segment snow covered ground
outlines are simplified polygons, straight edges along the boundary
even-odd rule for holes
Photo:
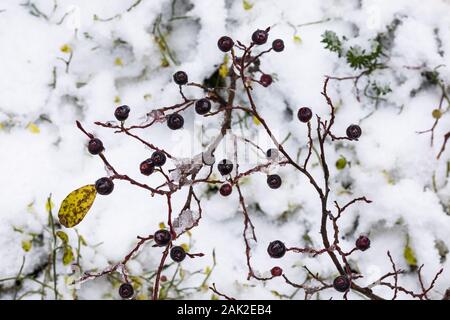
[[[391,91],[377,101],[361,93],[359,102],[352,81],[330,81],[330,94],[338,108],[334,130],[342,135],[349,123],[359,123],[364,133],[357,143],[327,144],[327,154],[331,168],[331,199],[343,203],[363,195],[372,200],[372,204],[358,204],[350,208],[341,222],[342,246],[349,251],[359,234],[369,234],[372,243],[370,250],[352,255],[351,264],[366,276],[358,281],[367,285],[391,269],[388,249],[398,267],[406,270],[424,264],[422,273],[425,283],[429,283],[441,266],[444,271],[429,296],[439,300],[450,285],[450,263],[447,256],[450,245],[450,186],[448,182],[450,149],[436,159],[450,124],[447,102],[443,101],[442,114],[434,131],[434,145],[430,146],[430,133],[416,133],[431,128],[434,122],[432,111],[438,107],[442,92],[438,85],[429,84],[422,73],[438,67],[439,79],[449,95],[450,73],[450,1],[388,0],[330,0],[310,1],[288,0],[214,0],[96,0],[14,0],[0,2],[0,168],[0,279],[16,277],[25,258],[22,274],[29,274],[48,257],[49,240],[41,247],[35,238],[31,249],[26,252],[28,242],[47,227],[46,198],[52,193],[55,219],[59,205],[69,192],[107,174],[102,162],[85,150],[86,138],[75,126],[75,119],[104,140],[109,160],[122,171],[141,180],[137,165],[149,155],[149,150],[127,137],[96,126],[92,122],[114,120],[113,113],[117,105],[126,104],[131,107],[130,123],[139,123],[150,109],[176,104],[180,99],[171,75],[178,70],[185,70],[192,81],[201,82],[212,74],[224,60],[224,54],[217,49],[217,39],[224,34],[248,42],[254,30],[271,26],[270,39],[283,38],[287,47],[282,53],[270,54],[262,59],[262,69],[277,78],[269,88],[255,86],[254,93],[259,110],[281,141],[289,135],[285,145],[292,155],[302,148],[304,156],[307,141],[306,128],[294,117],[299,106],[309,106],[319,115],[328,116],[328,108],[321,93],[325,75],[342,77],[359,74],[337,55],[324,48],[321,35],[328,29],[346,37],[345,48],[358,45],[370,52],[372,40],[380,33],[389,33],[390,45],[383,60],[388,67],[361,79],[359,85],[361,92],[369,80],[390,87]],[[321,246],[319,200],[310,183],[289,167],[279,169],[284,184],[277,190],[268,189],[264,173],[254,175],[242,186],[259,241],[252,245],[252,262],[256,270],[267,276],[274,265],[280,265],[290,279],[300,284],[307,277],[302,265],[330,280],[338,274],[327,255],[313,257],[291,253],[276,261],[267,256],[266,249],[269,242],[279,238],[290,246]],[[263,283],[255,280],[247,281],[247,269],[243,237],[243,218],[239,208],[238,193],[225,198],[217,194],[203,195],[203,218],[190,237],[184,236],[178,243],[190,243],[191,252],[204,252],[205,257],[185,260],[181,267],[188,272],[212,267],[212,251],[216,256],[217,264],[207,281],[229,295],[241,299],[277,299],[296,290],[279,278]],[[121,260],[135,245],[137,235],[145,236],[154,232],[166,218],[168,206],[164,197],[155,197],[126,183],[116,182],[115,190],[109,197],[98,196],[92,209],[77,229],[88,244],[82,247],[80,262],[84,271],[104,268]],[[189,111],[183,133],[169,131],[165,125],[155,126],[143,133],[143,137],[177,155],[192,151],[180,149],[196,139],[194,122],[221,123],[218,119],[203,120]],[[101,278],[83,283],[77,293],[79,299],[118,298],[113,280]],[[131,275],[140,275],[157,269],[162,250],[148,244],[128,266]],[[24,282],[17,293],[12,280],[0,282],[0,299],[10,299],[28,292],[24,298],[41,299],[40,285],[32,281]],[[58,286],[62,298],[71,299],[73,288],[67,285],[71,267],[58,262]],[[401,278],[403,286],[418,290],[417,273],[410,272]],[[201,273],[185,278],[181,287],[199,286],[205,277]],[[211,299],[212,291],[204,289],[192,291],[186,298]],[[333,289],[321,292],[320,299],[343,298]],[[180,210],[185,200],[183,193],[174,197],[174,210]],[[66,229],[72,247],[77,248],[77,233],[72,229]],[[318,176],[322,173],[313,153],[311,173]],[[334,165],[342,156],[351,164],[339,171]],[[261,131],[261,127],[250,119],[248,132]],[[191,88],[185,92],[190,97],[201,95],[199,89]],[[391,290],[377,288],[378,294],[391,298]],[[239,93],[238,103],[247,104],[244,94]],[[145,178],[148,184],[156,185],[158,178]],[[175,270],[173,266],[164,273],[169,279]],[[260,141],[263,149],[269,147],[268,141]],[[357,293],[350,293],[349,298],[362,298]],[[45,271],[36,279],[44,281]],[[300,292],[292,298],[303,299]],[[51,289],[45,298],[53,298]]]

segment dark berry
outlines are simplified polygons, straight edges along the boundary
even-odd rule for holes
[[[184,249],[180,246],[173,246],[170,252],[170,258],[176,262],[180,262],[184,260],[186,256],[186,253]]]
[[[226,52],[230,51],[234,45],[234,43],[232,39],[230,37],[226,36],[221,36],[223,37],[219,38],[218,43],[217,42],[218,47],[221,51]]]
[[[195,110],[197,114],[202,115],[206,114],[207,113],[211,110],[211,103],[208,99],[204,98],[197,100],[195,104]]]
[[[277,39],[272,42],[272,47],[274,51],[279,52],[283,51],[285,46],[284,47],[284,43],[283,40],[279,39]]]
[[[362,251],[364,251],[370,248],[370,240],[367,236],[361,235],[360,235],[356,241],[355,244],[356,248],[357,248]]]
[[[91,154],[96,155],[101,153],[104,149],[103,144],[101,140],[96,138],[92,138],[88,143],[88,150]]]
[[[268,36],[268,32],[258,29],[252,35],[252,40],[255,44],[260,45],[264,44],[267,42]]]
[[[166,246],[170,242],[172,238],[170,232],[166,230],[161,229],[161,230],[156,231],[154,235],[154,239],[155,243],[159,246]]]
[[[114,185],[113,180],[107,177],[102,177],[95,182],[95,188],[97,192],[98,193],[102,195],[108,195],[113,191],[114,187]]]
[[[266,87],[270,86],[273,81],[272,77],[268,74],[262,74],[260,78],[260,84],[265,87]]]
[[[141,174],[148,176],[150,175],[154,172],[155,166],[154,162],[152,158],[151,158],[144,160],[140,165],[140,170]]]
[[[126,299],[130,299],[132,298],[134,294],[134,290],[132,285],[128,283],[123,283],[119,288],[119,294],[121,298]]]
[[[164,152],[156,150],[152,155],[151,158],[153,162],[154,166],[159,166],[159,167],[163,166],[166,162],[166,156],[164,153]]]
[[[217,166],[218,170],[221,174],[222,175],[226,175],[230,174],[233,169],[233,164],[228,160],[224,159],[220,161]]]
[[[336,277],[333,282],[333,285],[334,289],[340,292],[345,292],[349,289],[350,285],[350,281],[347,276],[345,276],[341,275],[341,276]]]
[[[275,240],[268,245],[267,251],[270,257],[275,258],[280,258],[284,256],[286,252],[286,248],[283,242],[279,241],[280,240]]]
[[[352,140],[356,140],[361,136],[362,132],[360,126],[352,124],[347,128],[346,133],[347,137]]]
[[[279,175],[275,174],[271,175],[270,174],[267,178],[267,182],[268,186],[272,189],[277,189],[281,186],[282,182],[281,178]]]
[[[170,115],[167,120],[167,124],[170,129],[175,130],[182,128],[184,124],[184,118],[180,115],[178,113],[174,113]]]
[[[283,272],[282,268],[281,268],[277,266],[276,266],[271,269],[271,274],[273,277],[277,277],[281,276]]]
[[[220,188],[219,191],[222,196],[229,196],[232,192],[232,186],[230,184],[226,183],[227,184],[223,184]]]
[[[121,121],[125,121],[128,117],[129,116],[130,108],[126,105],[121,106],[117,107],[114,113],[115,116],[117,120]]]
[[[279,154],[278,150],[274,148],[273,148],[266,150],[266,155],[269,160],[274,160],[278,158]]]
[[[187,72],[182,71],[178,71],[173,75],[173,79],[176,84],[181,85],[185,85],[188,81],[188,77],[186,73]]]
[[[168,276],[162,275],[160,279],[161,282],[166,282],[168,280],[167,277]]]
[[[306,107],[299,108],[297,116],[300,121],[306,123],[311,120],[312,116],[312,112],[310,108]]]

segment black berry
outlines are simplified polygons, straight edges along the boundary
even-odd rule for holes
[[[121,298],[126,299],[130,299],[132,298],[134,294],[134,290],[132,285],[128,283],[123,283],[119,288],[119,294]]]
[[[154,235],[154,239],[155,243],[159,246],[166,246],[171,240],[171,235],[169,231],[161,229],[161,230],[156,231]]]
[[[306,123],[311,120],[312,116],[312,112],[310,108],[306,107],[299,108],[297,116],[300,121]]]
[[[121,121],[125,121],[128,117],[129,116],[130,108],[126,105],[121,106],[117,107],[114,113],[115,116],[117,120]]]
[[[88,143],[88,152],[94,155],[100,154],[104,149],[103,144],[101,140],[97,138],[92,138]]]
[[[227,184],[223,184],[220,188],[219,191],[222,196],[229,196],[232,192],[232,186],[230,184],[226,183]]]
[[[141,174],[148,176],[150,175],[154,172],[155,166],[154,162],[152,158],[151,158],[144,160],[140,165],[140,170]]]
[[[277,266],[276,266],[271,269],[271,274],[273,277],[277,277],[281,276],[283,272],[282,268],[281,268]]]
[[[272,77],[268,74],[262,74],[260,78],[260,84],[265,87],[266,87],[270,86],[273,81]]]
[[[267,178],[267,182],[268,186],[272,189],[277,189],[281,186],[282,182],[281,178],[279,175],[275,174],[271,175],[270,174]]]
[[[356,241],[355,244],[356,248],[357,248],[362,251],[364,251],[370,248],[370,240],[367,236],[361,235],[360,235]]]
[[[180,262],[184,260],[186,256],[186,253],[184,249],[180,246],[173,246],[170,252],[170,256],[172,260],[176,262]]]
[[[280,240],[275,240],[268,245],[267,251],[270,257],[275,258],[280,258],[284,256],[286,252],[286,248],[283,242],[279,241]]]
[[[181,85],[185,85],[188,81],[188,77],[186,73],[187,72],[182,71],[178,71],[173,75],[173,79],[176,84]]]
[[[218,43],[217,42],[218,47],[221,51],[226,52],[230,51],[234,45],[234,43],[232,39],[230,37],[226,36],[221,36],[223,37],[219,38]]]
[[[154,166],[159,166],[159,167],[163,166],[166,162],[166,156],[164,153],[164,152],[156,150],[152,155],[151,158],[153,162]]]
[[[211,103],[208,99],[204,98],[197,100],[195,104],[195,110],[197,114],[202,115],[206,114],[207,113],[211,110]]]
[[[252,40],[255,44],[260,45],[264,44],[267,42],[268,36],[268,32],[258,29],[252,35]]]
[[[346,133],[347,137],[352,140],[356,140],[361,136],[362,132],[360,126],[352,124],[347,128]]]
[[[184,124],[184,118],[180,115],[178,113],[174,113],[170,115],[167,120],[167,124],[170,129],[175,130],[182,128]]]
[[[221,174],[222,175],[226,175],[230,174],[233,169],[233,164],[228,160],[224,159],[220,161],[217,166],[218,170]]]
[[[333,282],[333,285],[334,289],[340,292],[346,292],[350,287],[350,281],[347,276],[345,276],[341,275],[341,276],[336,277]]]
[[[114,185],[113,180],[107,177],[102,177],[95,182],[95,188],[97,192],[98,193],[102,195],[108,195],[113,191],[114,187]]]
[[[277,39],[272,42],[272,47],[274,51],[279,52],[283,51],[285,47],[284,44],[283,40],[279,39]]]
[[[266,157],[270,160],[274,160],[278,158],[279,153],[277,149],[273,148],[266,150]]]

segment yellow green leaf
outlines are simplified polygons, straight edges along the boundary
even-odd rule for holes
[[[417,265],[417,260],[414,252],[412,248],[407,244],[404,249],[404,256],[406,261],[408,265],[412,267],[416,267]]]
[[[205,269],[204,273],[207,275],[209,275],[211,272],[212,271],[210,267],[208,265]]]
[[[257,117],[253,116],[252,121],[253,119],[253,121],[256,125],[260,125],[261,123]]]
[[[66,246],[64,247],[63,260],[63,264],[66,265],[70,264],[73,261],[74,257],[73,253],[72,248],[71,246]]]
[[[213,294],[211,296],[211,300],[219,300],[219,297],[217,295]]]
[[[115,96],[114,101],[116,104],[121,102],[121,98],[119,96]]]
[[[29,240],[26,240],[22,241],[22,249],[26,252],[30,251],[32,246],[32,242]]]
[[[46,201],[45,208],[47,212],[51,212],[49,211],[53,210],[54,206],[54,204],[52,200],[48,200],[50,201]]]
[[[87,185],[82,187],[71,192],[63,201],[59,210],[58,217],[61,224],[66,227],[70,228],[76,225],[81,222],[91,207],[95,199],[96,195],[96,190],[94,185]]]
[[[302,40],[300,36],[296,35],[294,35],[293,38],[294,42],[298,44],[301,44],[302,42]]]
[[[170,63],[166,57],[163,57],[161,60],[161,67],[165,68],[170,66]]]
[[[244,0],[243,1],[243,6],[244,10],[248,10],[247,11],[252,9],[254,5],[255,4],[248,2],[250,1]]]
[[[119,57],[117,57],[114,62],[115,65],[118,66],[123,66],[123,62],[121,58]]]
[[[222,78],[226,78],[228,74],[229,70],[227,65],[228,64],[225,63],[221,64],[221,65],[219,69],[219,76]]]
[[[436,119],[437,119],[441,118],[442,114],[442,111],[439,109],[434,109],[432,112],[432,117]]]
[[[339,170],[341,170],[345,168],[347,164],[347,161],[345,157],[343,157],[339,158],[336,162],[336,168]]]
[[[160,222],[159,224],[159,228],[161,229],[165,229],[166,227],[164,222]]]
[[[30,132],[34,134],[38,134],[40,133],[40,129],[37,125],[33,123],[29,123],[27,126],[27,128]]]
[[[80,242],[83,246],[87,246],[87,243],[83,236],[79,235],[78,237]]]
[[[69,46],[71,45],[65,44],[62,46],[61,46],[60,50],[62,51],[60,52],[68,53],[72,52],[72,48]]]
[[[65,232],[61,231],[57,231],[56,234],[63,242],[66,245],[68,243],[69,239],[68,235]]]
[[[187,252],[189,252],[189,245],[185,243],[184,243],[180,245],[182,246],[181,247]]]

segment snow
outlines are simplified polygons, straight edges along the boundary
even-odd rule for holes
[[[447,170],[450,153],[448,149],[438,161],[436,157],[450,124],[449,114],[444,114],[436,128],[434,145],[430,146],[430,134],[417,134],[433,125],[432,110],[438,107],[441,92],[435,87],[422,87],[423,78],[415,67],[439,68],[440,77],[449,85],[450,29],[450,1],[388,0],[250,1],[254,7],[245,11],[242,1],[178,0],[173,14],[170,0],[148,1],[68,1],[31,0],[41,15],[21,1],[3,1],[0,5],[0,148],[1,185],[0,206],[0,279],[16,276],[25,256],[24,273],[30,272],[46,258],[48,247],[35,246],[27,253],[22,248],[22,240],[30,240],[30,234],[45,232],[48,214],[45,208],[48,195],[52,194],[55,220],[60,203],[70,191],[108,175],[102,162],[85,150],[86,138],[75,126],[76,119],[104,142],[108,158],[119,171],[153,186],[163,183],[164,179],[156,174],[142,179],[138,164],[153,152],[129,137],[94,125],[94,121],[113,121],[114,108],[121,103],[131,105],[130,123],[145,123],[150,110],[180,102],[178,90],[172,79],[174,71],[185,70],[191,81],[201,82],[223,62],[223,53],[217,49],[217,40],[222,34],[247,42],[255,29],[271,26],[269,44],[275,37],[284,39],[286,47],[282,53],[272,53],[262,58],[262,69],[277,80],[267,89],[255,84],[253,92],[258,108],[279,141],[291,134],[284,146],[292,156],[302,147],[301,160],[307,152],[307,129],[295,117],[299,106],[308,106],[320,116],[328,116],[329,109],[321,93],[325,75],[346,76],[357,73],[320,42],[325,29],[349,38],[345,46],[357,45],[370,50],[370,41],[396,19],[402,21],[395,30],[387,64],[392,68],[374,72],[373,79],[382,84],[389,84],[392,90],[377,107],[369,98],[357,101],[352,81],[330,81],[329,93],[338,108],[334,132],[343,136],[349,123],[359,123],[364,133],[358,142],[328,143],[326,152],[331,170],[330,207],[335,199],[341,204],[363,195],[374,203],[359,203],[349,208],[341,222],[343,250],[350,250],[359,234],[369,234],[372,243],[369,251],[352,254],[351,261],[364,275],[361,284],[368,284],[392,268],[386,252],[390,251],[399,268],[409,269],[403,254],[407,242],[414,252],[426,283],[430,282],[440,267],[445,269],[429,296],[439,300],[450,285],[450,259],[441,259],[435,243],[440,240],[450,249],[449,184]],[[306,278],[303,266],[331,280],[337,273],[328,256],[313,257],[290,252],[276,261],[267,257],[267,243],[279,238],[289,246],[307,246],[306,234],[316,248],[321,246],[319,199],[306,178],[287,166],[273,166],[266,171],[280,174],[284,182],[279,190],[269,190],[264,173],[253,174],[241,185],[259,242],[251,241],[253,267],[264,277],[275,264],[282,267],[289,279],[299,284]],[[248,281],[243,236],[243,216],[236,187],[229,197],[206,193],[206,187],[195,187],[202,202],[203,216],[198,226],[176,242],[189,244],[191,253],[204,252],[205,256],[183,261],[182,268],[193,273],[212,265],[211,253],[214,249],[218,263],[208,280],[229,296],[242,299],[277,299],[270,290],[289,295],[295,290],[278,278],[264,284],[255,280]],[[167,225],[167,199],[116,180],[114,192],[108,196],[99,195],[87,216],[76,228],[89,245],[82,248],[82,270],[101,270],[121,261],[137,242],[136,237],[152,234],[162,221]],[[190,110],[186,114],[184,130],[170,133],[163,122],[140,132],[140,136],[176,156],[177,161],[167,160],[166,168],[173,168],[184,159],[201,153],[199,124],[208,129],[202,138],[215,136],[220,120],[195,116]],[[162,251],[147,244],[127,266],[128,274],[135,275],[156,271]],[[104,278],[84,282],[77,294],[80,299],[118,298],[115,286]],[[160,14],[162,19],[162,33],[180,65],[175,65],[168,55],[169,67],[160,67],[163,57],[152,30]],[[264,150],[274,145],[250,118],[248,135],[252,134]],[[188,187],[173,195],[174,219],[184,207]],[[224,141],[215,154],[216,159],[233,157],[231,141]],[[409,273],[401,279],[403,286],[418,289],[417,275]],[[64,299],[72,299],[72,291],[60,276],[58,287]],[[314,152],[310,161],[312,174],[321,181],[322,173]],[[198,290],[187,298],[211,299],[211,290]],[[181,216],[177,232],[192,224],[188,214]],[[242,163],[241,171],[248,169],[262,161],[252,154],[250,163]],[[351,164],[338,171],[334,164],[343,155]],[[203,279],[197,275],[185,280],[186,286],[198,286]],[[326,289],[319,297],[340,299],[343,295]],[[186,88],[186,97],[200,97],[201,91],[196,88]],[[58,274],[69,276],[72,268],[58,263]],[[76,231],[67,229],[72,247],[77,248]],[[236,103],[249,106],[245,94],[237,94]],[[376,288],[376,293],[390,297],[392,292]],[[28,127],[31,122],[39,127],[39,133],[33,133]],[[3,293],[0,286],[0,299],[11,299],[10,293]],[[65,62],[72,51],[73,55],[67,72]],[[351,181],[350,196],[342,185]],[[36,288],[34,283],[27,283],[23,290]],[[351,293],[348,298],[359,299],[359,295]],[[194,201],[191,212],[198,214]],[[38,299],[35,294],[25,298]],[[67,45],[70,52],[61,51]]]

